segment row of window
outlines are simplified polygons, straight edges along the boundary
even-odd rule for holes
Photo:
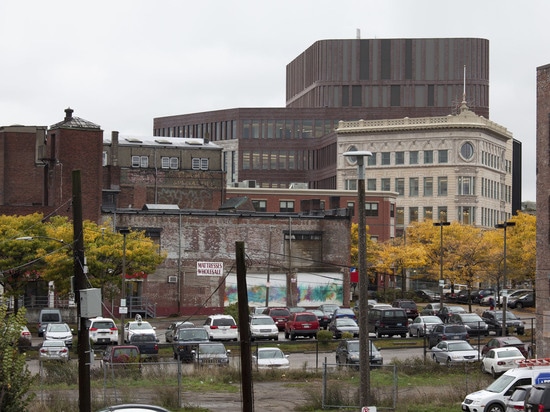
[[[161,157],[161,169],[168,169],[179,170],[179,157]],[[209,158],[191,158],[191,170],[209,170]],[[136,155],[131,157],[132,163],[132,168],[149,168],[149,156],[138,156]]]
[[[420,191],[422,187],[422,196],[427,197],[434,196],[434,183],[437,185],[436,190],[437,196],[448,196],[448,180],[447,176],[439,176],[436,181],[434,177],[410,177],[408,180],[408,197],[417,197],[421,196]],[[457,179],[457,195],[475,195],[475,177],[467,176],[459,176]],[[394,181],[393,191],[397,192],[399,196],[405,196],[405,178],[395,178]],[[392,191],[391,182],[392,178],[380,178],[380,191]],[[378,186],[378,179],[374,178],[370,178],[366,180],[366,189],[370,191],[376,191]],[[357,190],[357,179],[350,179],[345,181],[345,186],[346,190]]]
[[[378,217],[379,213],[379,206],[378,202],[366,202],[365,207],[365,216],[372,217]],[[279,200],[279,212],[295,212],[295,202],[288,200]],[[252,203],[256,211],[261,212],[267,212],[267,200],[252,200]],[[348,202],[346,206],[354,211],[355,206],[355,202]],[[320,210],[325,210],[325,201],[321,200],[320,203]]]
[[[439,150],[409,151],[383,152],[377,153],[372,151],[372,156],[368,156],[368,166],[375,166],[379,165],[383,166],[390,165],[402,165],[409,164],[407,165],[428,164],[434,164],[434,154],[437,154],[437,164],[446,164],[449,162],[448,149],[441,149]],[[408,155],[408,163],[406,163],[406,155]]]
[[[493,199],[502,200],[509,203],[511,202],[511,186],[486,178],[481,178],[481,196]]]
[[[423,220],[432,220],[447,221],[447,206],[439,206],[436,211],[438,215],[434,216],[434,208],[430,206],[420,207],[413,206],[408,208],[408,217],[405,216],[406,207],[396,207],[396,226],[404,226],[406,222],[408,224],[419,221],[422,213]],[[470,225],[475,223],[475,214],[476,208],[472,206],[457,206],[457,221],[465,225]]]

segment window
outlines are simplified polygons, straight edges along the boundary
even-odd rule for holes
[[[381,155],[381,164],[384,165],[390,165],[390,152],[382,152]]]
[[[439,221],[442,222],[446,222],[447,220],[447,207],[445,206],[440,206],[439,208],[438,206],[438,211]]]
[[[398,85],[391,85],[391,103],[390,101],[391,106],[395,107],[401,105],[400,100],[400,86]]]
[[[209,160],[208,158],[192,158],[192,170],[208,170]]]
[[[347,202],[347,209],[349,209],[352,217],[353,216],[355,215],[355,203],[353,202]]]
[[[424,220],[433,220],[433,207],[424,207]]]
[[[397,207],[396,210],[396,225],[404,226],[404,207]]]
[[[419,152],[417,151],[412,151],[410,152],[409,153],[409,164],[418,164],[418,156]]]
[[[418,220],[418,207],[410,207],[409,210],[409,222],[417,222]]]
[[[402,165],[405,163],[405,159],[404,152],[400,151],[399,151],[395,153],[395,164],[398,165]]]
[[[375,152],[371,152],[372,154],[372,156],[367,156],[367,165],[369,166],[373,166],[377,164],[376,160],[376,156],[377,156]]]
[[[148,166],[148,156],[132,156],[132,167],[137,168],[147,168]]]
[[[474,193],[474,177],[470,177],[460,176],[458,177],[458,181],[457,194],[460,195],[473,195]]]
[[[381,190],[384,191],[389,191],[391,190],[390,183],[390,178],[381,178]]]
[[[178,169],[179,167],[179,159],[176,157],[161,157],[161,168],[164,169]]]
[[[346,179],[345,182],[345,190],[357,190],[357,179]]]
[[[445,176],[443,177],[438,177],[438,196],[447,196],[447,177]]]
[[[280,206],[280,212],[294,212],[294,201],[281,201],[279,202]]]
[[[373,217],[377,217],[378,215],[378,203],[366,203],[365,206],[365,215],[368,216]]]
[[[106,151],[104,151],[102,157],[102,166],[107,166],[108,164],[108,155]]]
[[[376,191],[376,179],[369,179],[371,178],[367,179],[367,190],[372,191]]]
[[[424,153],[424,164],[433,164],[433,151],[431,150],[425,150]]]
[[[396,178],[395,181],[395,191],[399,193],[397,194],[400,196],[404,196],[404,178]]]
[[[448,150],[438,150],[438,163],[442,164],[447,163],[448,163]]]
[[[267,210],[267,201],[265,200],[252,200],[252,203],[254,207],[257,212],[266,212]]]
[[[419,193],[419,181],[418,177],[413,177],[409,178],[409,196],[412,197],[417,197]]]
[[[432,196],[433,196],[433,177],[424,177],[423,193],[425,197]]]
[[[466,160],[470,160],[473,157],[474,153],[474,149],[473,145],[469,142],[466,142],[461,146],[460,151],[461,156]]]
[[[475,220],[474,212],[474,208],[469,206],[461,206],[459,207],[458,208],[458,216],[459,222],[463,224],[468,225],[472,224]]]

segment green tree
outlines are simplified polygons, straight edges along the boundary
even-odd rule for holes
[[[26,355],[19,352],[18,347],[19,340],[22,327],[26,325],[25,314],[25,308],[23,308],[16,313],[8,314],[7,306],[1,304],[0,312],[0,410],[6,412],[17,412],[24,411],[35,396],[28,393],[34,379],[26,365]]]

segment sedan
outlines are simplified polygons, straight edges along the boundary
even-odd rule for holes
[[[521,295],[517,297],[512,297],[508,300],[507,305],[507,307],[520,309],[526,307],[534,307],[535,305],[535,296],[534,292],[530,292],[523,295]]]
[[[328,315],[327,315],[323,312],[317,309],[314,309],[309,311],[317,316],[319,323],[320,329],[325,329],[327,328],[329,323],[330,323],[330,319]]]
[[[495,348],[488,351],[481,360],[481,368],[482,372],[491,374],[495,378],[499,375],[510,369],[517,367],[517,361],[524,360],[525,358],[517,347],[505,347],[503,348]]]
[[[421,337],[425,335],[430,333],[433,328],[437,325],[443,323],[439,317],[435,316],[424,316],[420,315],[413,322],[409,324],[409,334],[412,338],[412,336]]]
[[[440,300],[440,294],[437,292],[432,291],[427,289],[423,289],[419,290],[416,290],[415,293],[418,297],[424,301],[429,302],[436,302]]]
[[[346,366],[357,369],[359,368],[359,357],[360,353],[359,348],[359,340],[342,340],[339,344],[335,352],[336,362],[339,367]],[[370,348],[370,363],[371,367],[376,366],[381,366],[383,363],[383,357],[378,349],[371,340],[369,340]]]
[[[456,363],[472,362],[476,361],[480,353],[472,347],[467,341],[458,341],[442,341],[432,348],[432,358],[437,363],[444,363],[449,366]]]
[[[489,340],[483,347],[481,352],[483,356],[490,350],[495,348],[514,347],[520,351],[524,357],[528,358],[528,350],[524,342],[523,342],[518,338],[514,336],[498,337],[498,336]]]
[[[466,310],[461,306],[442,306],[438,311],[436,315],[445,323],[449,322],[449,318],[454,314],[459,313],[466,313]]]
[[[257,369],[289,369],[289,364],[288,355],[285,355],[279,348],[273,347],[261,347],[263,348],[258,348],[257,352],[252,356],[253,362]]]
[[[45,340],[58,340],[63,341],[68,348],[72,347],[73,340],[72,329],[65,323],[49,323],[46,328],[44,335]]]
[[[344,333],[351,333],[355,337],[359,337],[359,327],[356,322],[352,319],[348,318],[337,318],[332,320],[327,329],[332,332],[334,338],[341,339]]]
[[[68,348],[62,340],[45,340],[39,350],[39,358],[41,361],[48,360],[55,360],[68,361],[70,357]]]
[[[420,311],[420,315],[436,315],[440,308],[440,303],[429,303]]]
[[[478,314],[474,313],[455,313],[449,317],[449,323],[464,325],[467,329],[470,336],[479,336],[477,335],[486,336],[489,334],[488,330],[488,326],[482,318]]]

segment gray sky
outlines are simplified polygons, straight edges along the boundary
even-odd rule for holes
[[[285,68],[289,62],[317,40],[355,38],[358,28],[362,38],[476,37],[490,39],[490,118],[506,128],[523,144],[523,200],[535,200],[536,100],[536,67],[550,63],[550,50],[547,43],[550,2],[546,0],[464,0],[455,2],[440,0],[282,0],[272,1],[250,0],[167,0],[159,1],[127,0],[80,2],[61,0],[1,0],[0,8],[0,125],[51,125],[63,119],[65,107],[73,107],[75,115],[100,125],[107,135],[116,130],[123,134],[152,135],[153,117],[240,107],[285,107]]]

